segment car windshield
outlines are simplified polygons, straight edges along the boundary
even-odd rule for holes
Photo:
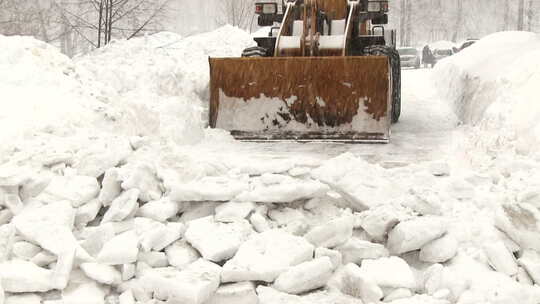
[[[451,56],[452,54],[452,50],[436,50],[436,54],[438,55],[445,56]]]
[[[398,51],[400,55],[415,55],[417,54],[417,50],[413,48],[407,48],[403,49],[399,49]]]

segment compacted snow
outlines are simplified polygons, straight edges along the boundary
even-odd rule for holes
[[[50,46],[30,38],[0,36],[4,50],[0,55],[1,124],[0,173],[0,303],[92,303],[195,303],[200,304],[247,303],[378,303],[413,304],[540,303],[540,192],[537,135],[536,105],[532,84],[538,82],[537,35],[526,33],[503,33],[489,37],[431,70],[403,71],[403,117],[393,129],[392,142],[387,145],[302,144],[290,143],[261,144],[236,142],[224,131],[206,129],[205,107],[208,97],[208,56],[235,56],[252,43],[248,34],[231,26],[213,32],[185,38],[169,33],[116,42],[96,52],[70,60]],[[518,65],[514,47],[503,48],[504,42],[530,49],[528,64]],[[507,59],[508,69],[503,69],[481,55]],[[520,144],[519,131],[529,126],[528,145]],[[527,108],[527,119],[515,120]]]

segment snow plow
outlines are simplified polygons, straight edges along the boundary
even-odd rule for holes
[[[398,121],[401,107],[400,94],[401,79],[399,55],[395,48],[395,33],[391,31],[386,32],[383,25],[388,23],[388,1],[358,0],[295,0],[281,3],[281,7],[275,2],[255,3],[260,26],[281,25],[271,29],[268,37],[254,38],[258,46],[245,49],[241,58],[210,58],[210,96],[209,123],[211,127],[224,129],[240,140],[266,141],[279,140],[364,142],[384,143],[389,141],[391,124]]]

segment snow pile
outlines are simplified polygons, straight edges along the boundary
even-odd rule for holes
[[[88,55],[75,60],[76,64],[90,71],[96,79],[109,86],[118,94],[117,99],[123,110],[131,114],[141,128],[140,135],[159,134],[178,143],[195,143],[203,137],[203,129],[206,124],[209,76],[208,57],[238,57],[244,48],[253,44],[250,34],[233,26],[226,26],[211,32],[186,38],[173,33],[164,32],[145,37],[116,41]]]
[[[208,98],[209,69],[207,56],[220,57],[235,57],[240,55],[243,48],[253,43],[249,34],[233,26],[226,26],[212,32],[187,38],[170,33],[162,33],[126,41],[117,41],[88,55],[71,60],[52,46],[29,37],[10,37],[0,36],[0,44],[4,47],[0,57],[0,88],[2,92],[0,117],[1,141],[6,144],[1,147],[0,156],[15,149],[31,149],[49,144],[53,137],[74,137],[63,145],[71,145],[85,137],[90,141],[115,142],[115,135],[130,136],[140,136],[182,144],[196,143],[203,138],[207,119],[204,107]],[[94,145],[85,142],[78,145],[89,147]],[[31,146],[31,138],[39,142]],[[48,136],[52,138],[44,140]]]
[[[482,198],[455,185],[462,177],[432,169],[432,164],[390,169],[370,164],[348,153],[327,161],[312,162],[310,167],[284,159],[263,171],[246,163],[232,163],[220,169],[221,159],[201,165],[202,158],[187,158],[180,153],[158,156],[167,152],[144,147],[127,151],[122,163],[110,162],[94,172],[97,176],[84,175],[66,158],[56,158],[56,166],[62,165],[62,170],[22,168],[16,164],[0,167],[0,277],[4,297],[8,303],[24,296],[39,300],[72,303],[84,298],[86,303],[122,303],[166,301],[170,303],[275,303],[278,299],[287,303],[368,303],[382,301],[401,303],[504,303],[511,299],[533,304],[540,300],[540,288],[532,286],[539,281],[538,231],[520,224],[519,216],[529,215],[528,226],[540,221],[537,210],[500,208],[496,220],[475,205]],[[374,188],[400,183],[402,190],[385,195],[379,190],[376,204],[370,204],[363,192],[355,191],[367,187],[364,174],[374,174],[387,181]],[[294,192],[284,185],[320,185],[315,192]],[[235,195],[219,181],[230,182],[234,178],[242,184]],[[210,193],[219,203],[193,194]],[[91,154],[78,159],[84,164],[95,156]],[[418,184],[430,186],[430,190],[418,188]],[[193,192],[182,196],[184,190]]]
[[[538,101],[538,91],[537,86],[540,81],[540,35],[527,32],[500,32],[484,38],[472,46],[446,60],[436,67],[434,71],[437,85],[443,96],[453,103],[457,115],[463,122],[477,127],[471,139],[473,144],[481,146],[489,150],[500,150],[504,148],[516,149],[519,153],[526,153],[538,151],[537,147],[540,143],[540,105]]]
[[[101,129],[107,124],[107,110],[105,93],[100,85],[82,71],[78,70],[70,59],[48,44],[29,37],[8,37],[0,35],[0,43],[2,47],[0,58],[0,89],[1,93],[0,104],[0,127],[2,131],[0,135],[0,141],[6,145],[15,140],[29,138],[39,132],[62,135],[69,134],[78,129],[88,128]]]

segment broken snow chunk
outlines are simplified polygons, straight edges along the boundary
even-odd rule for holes
[[[23,202],[27,202],[28,200],[37,196],[47,187],[50,182],[52,175],[47,174],[42,176],[35,176],[31,177],[29,181],[20,187],[19,192],[20,197]]]
[[[524,249],[533,249],[540,252],[540,211],[532,205],[524,203],[519,204],[505,204],[497,211],[495,221],[496,227],[506,233],[511,239],[517,243]]]
[[[121,275],[119,271],[115,268],[113,266],[96,263],[82,263],[80,266],[81,270],[85,273],[85,275],[99,283],[107,285],[118,285],[121,281]]]
[[[160,183],[161,183],[157,177],[155,168],[152,165],[145,163],[136,166],[129,174],[129,175],[121,185],[123,189],[138,189],[140,193],[139,199],[143,202],[147,202],[161,199],[162,193]]]
[[[13,224],[6,224],[4,225],[0,225],[0,262],[2,262],[8,259],[12,251],[14,240],[16,230]]]
[[[420,253],[419,258],[421,261],[433,263],[442,263],[448,261],[456,255],[458,247],[458,242],[454,237],[449,234],[445,234],[444,236],[438,239],[432,241],[428,243],[422,247]]]
[[[12,219],[14,215],[13,214],[9,209],[2,209],[4,210],[0,210],[0,225],[3,225],[9,223]]]
[[[75,253],[79,251],[78,249],[71,248],[65,250],[58,255],[58,259],[54,267],[51,277],[51,283],[56,289],[61,290],[65,288],[68,284],[73,269],[75,258]],[[87,261],[79,256],[77,257],[80,261]]]
[[[35,294],[11,294],[11,295],[5,297],[5,302],[3,301],[4,295],[2,295],[2,299],[0,299],[0,303],[5,304],[40,304],[42,303],[42,299],[39,295]],[[44,301],[43,303],[49,304],[50,301]]]
[[[270,230],[259,234],[255,234],[247,241],[242,244],[233,258],[225,263],[223,267],[222,282],[260,281],[273,282],[277,277],[291,266],[297,265],[306,261],[312,260],[313,256],[314,247],[303,238],[295,236],[279,230]]]
[[[85,240],[81,243],[81,247],[82,247],[91,255],[96,257],[103,247],[105,243],[112,239],[116,234],[115,229],[112,223],[108,223],[99,226],[92,229],[86,228],[84,231],[88,233]]]
[[[257,295],[255,291],[255,285],[251,282],[238,282],[240,283],[225,284],[219,287],[212,297],[204,304],[258,304],[258,299]]]
[[[525,269],[535,284],[540,284],[540,255],[537,251],[533,250],[525,250],[521,256],[518,261],[521,266]]]
[[[395,300],[403,299],[408,298],[413,296],[412,291],[406,288],[397,288],[384,297],[384,302],[391,302]]]
[[[256,212],[251,215],[249,219],[252,226],[253,226],[254,230],[260,233],[267,231],[271,229],[269,224],[267,220],[264,216],[257,212]]]
[[[182,237],[185,231],[185,225],[181,223],[175,223],[171,222],[166,225],[160,223],[151,229],[143,233],[140,238],[140,241],[142,249],[147,252],[152,250],[156,251],[160,251]]]
[[[526,270],[522,267],[518,267],[518,272],[516,276],[517,281],[522,284],[527,285],[534,285],[534,283],[531,277]]]
[[[97,258],[100,263],[111,265],[118,265],[132,263],[136,261],[139,252],[138,245],[139,244],[137,234],[133,231],[128,231],[123,233],[116,236],[104,244],[103,247],[99,253]]]
[[[216,262],[222,261],[231,258],[236,252],[242,243],[246,241],[253,232],[250,223],[245,220],[230,223],[223,223],[217,222],[211,217],[206,217],[201,219],[195,220],[190,222],[185,234],[186,239],[192,246],[198,250],[205,259]]]
[[[335,248],[335,250],[339,251],[342,255],[344,264],[353,263],[359,264],[362,260],[367,259],[376,259],[382,257],[386,257],[390,254],[388,251],[383,245],[362,240],[358,238],[353,237],[346,243],[342,245]]]
[[[167,198],[162,198],[162,199],[154,201],[149,202],[140,207],[137,213],[140,216],[149,218],[157,221],[164,222],[173,217],[176,216],[180,209],[179,203],[174,202]]]
[[[357,214],[356,215],[359,222],[359,226],[369,234],[374,239],[378,241],[383,241],[387,235],[387,234],[397,223],[410,217],[409,213],[402,207],[398,205],[381,205]]]
[[[409,190],[409,195],[402,203],[402,205],[406,206],[421,215],[442,215],[442,208],[443,204],[437,192],[430,188],[424,188],[416,187]]]
[[[186,268],[186,267],[200,258],[200,254],[189,244],[184,240],[180,241],[177,241],[165,249],[165,250],[169,264],[181,270]]]
[[[52,277],[52,271],[44,268],[39,267],[29,261],[16,260],[0,263],[0,273],[1,283],[4,291],[17,293],[24,292],[45,292],[54,289],[54,287],[51,281]]]
[[[99,212],[102,206],[101,202],[97,199],[94,199],[89,202],[79,207],[76,212],[75,223],[75,227],[84,227],[90,222],[94,220]]]
[[[5,194],[4,197],[4,203],[9,210],[10,210],[12,214],[16,215],[20,213],[24,207],[24,206],[18,194]]]
[[[391,254],[400,254],[419,249],[429,242],[442,236],[447,230],[447,224],[444,218],[432,216],[425,216],[402,222],[395,226],[389,234],[388,239],[387,246]]]
[[[47,204],[63,200],[69,201],[73,207],[78,207],[88,202],[99,194],[99,185],[96,178],[87,176],[54,176],[44,191],[37,196],[36,199]]]
[[[323,196],[330,190],[328,186],[316,180],[310,179],[300,179],[287,176],[281,176],[278,183],[270,183],[263,177],[250,179],[250,188],[239,194],[236,198],[236,200],[241,201],[267,203],[288,203],[303,199],[309,199]]]
[[[61,201],[34,208],[27,208],[12,220],[19,234],[26,240],[30,241],[55,254],[63,252],[65,248],[74,247],[78,246],[77,242],[72,232],[75,215],[75,210],[68,201]]]
[[[251,202],[227,202],[229,203],[220,204],[216,209],[215,220],[219,222],[232,222],[244,219],[255,209],[255,204]]]
[[[86,278],[82,277],[82,278],[71,281],[67,288],[62,291],[62,304],[105,304],[105,292],[104,288],[97,283]]]
[[[344,244],[346,242],[351,238],[353,230],[353,220],[352,216],[343,216],[343,217],[336,219],[324,224],[315,227],[308,232],[305,236],[306,239],[315,246],[322,247],[332,248],[336,246]]]
[[[346,265],[345,265],[340,274],[341,278],[341,282],[339,282],[339,288],[342,293],[352,296],[356,298],[361,298],[364,303],[378,303],[383,297],[383,292],[374,279],[367,274],[362,272],[358,265],[351,263]]]
[[[300,296],[293,295],[281,292],[273,288],[264,286],[265,285],[259,285],[256,289],[258,296],[258,303],[261,304],[287,303],[288,304],[306,304]]]
[[[193,220],[209,216],[214,215],[216,207],[220,204],[219,203],[211,202],[198,202],[192,204],[191,208],[189,208],[181,214],[180,221],[183,223],[187,223]]]
[[[275,281],[274,287],[278,290],[292,294],[298,294],[313,290],[324,286],[333,273],[333,266],[329,257],[322,257],[299,264],[290,268],[286,271],[280,274]]]
[[[342,255],[339,251],[325,248],[323,247],[318,247],[320,248],[316,248],[314,257],[316,258],[320,258],[325,256],[330,258],[331,261],[333,266],[333,269],[337,269],[342,263]]]
[[[379,205],[385,204],[389,201],[402,195],[403,191],[392,179],[386,169],[379,166],[371,164],[363,159],[355,156],[351,153],[346,153],[324,162],[322,166],[312,171],[311,176],[331,186],[333,190],[339,193],[349,204],[356,211],[363,211]]]
[[[105,206],[109,206],[115,198],[116,199],[122,192],[121,186],[121,182],[118,170],[119,169],[113,168],[106,171],[104,175],[102,183],[102,187],[99,193],[98,200]]]
[[[139,261],[145,263],[151,267],[164,267],[168,266],[168,261],[166,255],[162,252],[151,251],[149,252],[140,252],[138,258]]]
[[[121,269],[122,269],[121,273],[122,279],[123,281],[127,281],[134,277],[136,272],[136,266],[133,264],[123,264]]]
[[[58,259],[57,258],[56,256],[46,251],[41,251],[33,257],[30,261],[36,265],[40,267],[44,267],[49,265]]]
[[[382,287],[401,288],[406,288],[411,289],[416,285],[415,278],[411,269],[407,263],[402,259],[398,257],[386,257],[381,259],[371,260],[367,259],[362,261],[361,271],[375,280],[378,286]]]
[[[137,202],[140,192],[136,189],[131,189],[123,193],[112,202],[110,207],[104,215],[103,218],[102,223],[113,222],[117,222],[122,221],[130,216],[134,215],[137,210],[139,206],[138,201]]]
[[[131,289],[127,290],[121,294],[120,295],[118,299],[119,303],[117,304],[134,304],[136,303],[135,300],[133,293]]]
[[[490,265],[497,271],[505,274],[511,276],[517,274],[518,270],[518,266],[516,262],[515,258],[511,252],[507,248],[502,241],[489,241],[483,244],[484,251],[488,259]]]
[[[151,269],[144,271],[141,277],[141,282],[146,290],[153,291],[155,299],[165,300],[169,303],[196,304],[200,304],[205,303],[215,292],[219,286],[220,280],[221,267],[215,264],[202,259],[199,259],[183,271],[179,271],[175,269]]]
[[[247,179],[239,178],[241,179],[235,178],[206,176],[199,180],[174,185],[169,196],[173,201],[183,202],[188,201],[214,201],[218,202],[223,201],[230,201],[243,191],[248,190],[248,184]]]
[[[37,254],[41,251],[40,247],[28,242],[24,241],[20,241],[13,244],[12,253],[17,257],[24,260],[30,260]]]

